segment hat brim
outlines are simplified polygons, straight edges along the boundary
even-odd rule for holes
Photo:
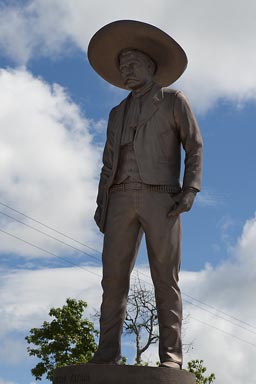
[[[128,89],[124,84],[119,69],[119,55],[125,49],[134,49],[142,51],[153,59],[157,66],[154,76],[154,81],[163,86],[168,86],[179,78],[185,70],[187,65],[187,57],[184,51],[178,43],[170,36],[158,28],[152,25],[143,22],[131,20],[119,20],[106,25],[99,30],[91,39],[88,48],[88,58],[90,63],[96,72],[103,78],[110,83],[121,88]]]

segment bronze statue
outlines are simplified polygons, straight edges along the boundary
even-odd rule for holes
[[[191,209],[196,193],[200,190],[201,178],[202,140],[198,126],[187,100],[181,92],[166,87],[176,80],[186,68],[187,58],[182,48],[167,34],[154,26],[137,21],[121,20],[106,25],[94,35],[89,44],[88,57],[91,64],[98,74],[112,84],[132,91],[118,106],[110,112],[107,133],[107,139],[103,155],[103,164],[99,185],[95,221],[104,235],[103,258],[103,299],[101,308],[99,348],[89,363],[102,363],[117,364],[121,356],[120,341],[125,313],[130,277],[143,231],[145,236],[151,274],[154,286],[159,323],[159,353],[161,366],[181,369],[182,363],[181,325],[182,321],[182,304],[178,281],[180,265],[180,249],[181,235],[180,214]],[[180,180],[181,145],[185,152],[185,168],[181,187]]]

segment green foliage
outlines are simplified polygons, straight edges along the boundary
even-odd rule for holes
[[[207,378],[205,375],[206,370],[207,370],[203,365],[203,360],[193,360],[189,362],[188,363],[188,371],[195,374],[196,378],[196,384],[211,384],[215,380],[215,376],[212,372]]]
[[[88,304],[81,300],[77,301],[73,299],[68,298],[65,305],[61,308],[51,308],[49,314],[54,319],[50,322],[44,321],[40,328],[32,328],[29,335],[25,338],[28,343],[33,345],[27,348],[28,352],[30,356],[35,356],[41,360],[31,371],[36,380],[41,380],[43,375],[46,374],[47,379],[51,380],[54,368],[62,367],[68,365],[83,363],[87,362],[92,356],[96,349],[96,345],[94,337],[98,332],[94,330],[93,324],[87,319],[83,318],[83,313]]]
[[[120,361],[119,364],[120,365],[126,365],[127,363],[127,358],[124,356],[122,356]]]
[[[145,361],[141,360],[140,361],[139,363],[136,362],[132,365],[137,366],[149,366],[149,363]]]

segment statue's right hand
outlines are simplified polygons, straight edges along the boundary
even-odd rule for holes
[[[196,192],[194,191],[189,190],[185,190],[176,195],[174,198],[175,203],[171,209],[168,214],[168,217],[170,217],[178,215],[184,212],[186,212],[190,210],[193,204],[196,194]]]

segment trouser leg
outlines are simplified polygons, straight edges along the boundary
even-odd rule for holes
[[[121,356],[120,342],[123,324],[125,318],[130,276],[136,257],[142,234],[142,230],[133,208],[132,191],[126,192],[115,192],[111,194],[105,232],[103,250],[103,277],[102,281],[103,297],[101,308],[100,327],[100,339],[98,351],[99,359],[107,362],[111,361],[114,362],[119,360]]]
[[[182,324],[182,304],[180,290],[178,286],[178,277],[180,266],[180,253],[181,233],[180,216],[168,218],[167,214],[173,202],[171,196],[166,193],[160,193],[145,191],[145,195],[142,224],[144,229],[152,279],[154,284],[159,324],[159,354],[161,362],[172,361],[182,365],[181,322]]]

